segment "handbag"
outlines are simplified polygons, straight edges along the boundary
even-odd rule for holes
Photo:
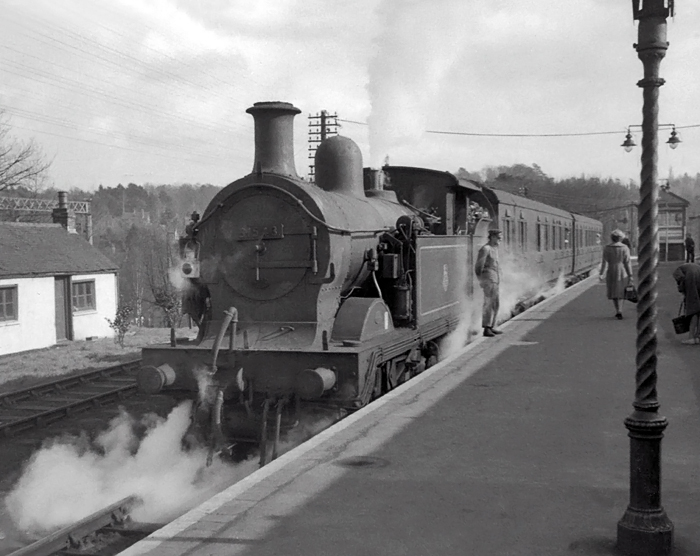
[[[691,316],[681,315],[683,311],[684,305],[684,299],[679,308],[679,316],[672,319],[673,324],[674,328],[676,334],[683,334],[689,332]]]
[[[629,301],[633,303],[638,303],[638,294],[636,289],[634,285],[630,284],[625,287],[624,295],[625,300]]]

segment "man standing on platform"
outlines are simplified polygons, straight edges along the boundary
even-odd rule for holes
[[[694,262],[695,254],[695,244],[690,233],[686,235],[685,243],[686,257],[685,263],[690,263]]]
[[[501,238],[501,231],[497,229],[491,229],[488,233],[488,243],[480,248],[475,266],[475,272],[484,294],[482,320],[482,325],[484,329],[483,336],[492,337],[503,332],[495,328],[499,309],[499,291],[500,275],[498,253],[498,248]]]

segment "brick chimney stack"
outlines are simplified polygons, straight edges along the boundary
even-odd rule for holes
[[[53,222],[60,224],[70,233],[77,233],[75,224],[76,224],[75,212],[68,209],[67,197],[67,193],[63,191],[58,193],[58,208],[53,209],[52,214]]]

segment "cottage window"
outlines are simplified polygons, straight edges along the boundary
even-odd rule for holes
[[[0,287],[0,322],[5,321],[13,321],[18,320],[18,305],[17,286],[12,286],[8,287]]]
[[[73,282],[72,287],[72,298],[74,311],[80,311],[95,310],[95,284],[94,280],[89,281]]]

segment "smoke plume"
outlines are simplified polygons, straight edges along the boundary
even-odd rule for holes
[[[376,54],[370,63],[368,90],[371,102],[371,111],[368,121],[370,128],[370,166],[379,167],[385,156],[395,154],[396,149],[406,146],[408,152],[414,151],[427,125],[430,113],[434,109],[445,81],[462,52],[463,46],[468,36],[465,25],[469,13],[468,6],[442,0],[431,3],[409,2],[386,0],[377,9],[379,33],[375,39]]]

